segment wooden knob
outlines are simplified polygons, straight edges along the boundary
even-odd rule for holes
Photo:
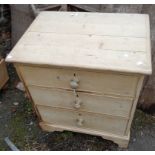
[[[82,101],[78,98],[77,97],[74,103],[74,108],[79,109],[81,107]]]
[[[77,121],[77,126],[83,126],[84,122],[84,119],[83,118],[79,118],[75,121]]]
[[[70,81],[70,85],[72,89],[77,89],[79,85],[79,83],[78,85],[79,81],[75,79],[73,79]]]

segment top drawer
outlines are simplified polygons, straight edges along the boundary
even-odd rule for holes
[[[52,68],[31,67],[29,66],[20,66],[19,68],[24,79],[27,85],[34,85],[46,87],[52,87],[66,89],[72,89],[71,86],[71,81],[74,80],[78,80],[78,84],[77,89],[79,91],[83,91],[96,93],[105,94],[118,95],[125,96],[134,97],[138,80],[138,76],[134,75],[133,76],[129,75],[125,75],[117,73],[105,72],[96,72],[81,70],[66,69]]]

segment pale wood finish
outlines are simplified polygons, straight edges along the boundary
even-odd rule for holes
[[[31,25],[27,31],[14,48],[11,53],[7,59],[7,61],[24,63],[39,64],[58,66],[84,68],[88,69],[105,70],[119,71],[137,73],[143,73],[150,74],[152,71],[151,67],[150,50],[149,45],[150,47],[149,29],[148,31],[149,18],[147,15],[129,14],[96,13],[92,13],[56,12],[46,12],[41,12]],[[89,47],[84,43],[89,42]],[[44,39],[45,40],[49,40],[49,42],[45,43]],[[30,44],[28,40],[31,40]],[[90,47],[96,47],[93,49]]]
[[[60,105],[54,101],[54,99],[48,96],[55,95],[59,95],[60,92],[62,92],[60,98],[64,96],[73,92],[72,88],[68,89],[66,86],[63,88],[58,88],[59,83],[58,81],[54,88],[49,82],[49,85],[44,84],[51,79],[45,79],[50,73],[50,71],[57,70],[59,74],[64,70],[71,71],[73,76],[75,70],[70,69],[54,68],[46,68],[35,66],[26,66],[18,63],[18,70],[24,78],[24,82],[28,87],[28,91],[31,95],[33,99],[32,99],[35,104],[35,109],[39,116],[41,121],[45,122],[47,123],[42,123],[41,127],[45,130],[56,131],[60,131],[67,130],[76,131],[94,134],[94,135],[98,135],[113,141],[121,147],[127,147],[129,140],[130,128],[133,117],[135,111],[136,103],[138,98],[138,94],[140,90],[142,85],[143,77],[137,74],[131,74],[112,72],[94,72],[94,70],[90,71],[82,70],[76,70],[76,72],[81,72],[100,74],[105,76],[108,74],[108,78],[113,76],[109,76],[111,74],[114,76],[133,77],[134,81],[136,81],[134,85],[135,90],[133,93],[133,97],[129,96],[123,96],[114,94],[108,96],[106,92],[104,100],[106,106],[107,103],[108,108],[105,109],[110,111],[106,113],[102,112],[102,113],[95,111],[100,107],[92,109],[94,111],[88,111],[91,106],[86,110],[77,110],[69,109],[64,105],[68,102],[63,102],[61,106],[57,106]],[[120,116],[117,115],[117,108],[119,113],[119,107],[116,108],[116,100],[110,108],[109,104],[105,101],[106,97],[112,98],[120,99],[117,104],[122,104],[122,107],[127,106],[125,110],[126,110],[128,117]],[[78,90],[77,93],[82,95],[86,101],[92,101],[94,98],[103,97],[103,94],[97,93],[96,91],[92,91]],[[81,127],[75,126],[75,122],[68,120],[68,118],[75,118],[79,114],[85,117],[83,118],[89,121],[88,125],[86,125],[86,130],[85,128],[81,131]],[[44,79],[43,85],[35,85],[38,77],[41,77]],[[120,87],[121,83],[116,77],[113,81],[117,81],[118,87]],[[36,79],[33,84],[27,78],[33,79],[34,75]],[[59,77],[56,71],[55,74],[55,78],[60,80],[60,75]],[[98,106],[100,99],[98,99],[93,103]],[[128,82],[129,82],[131,87],[132,77]],[[49,94],[52,89],[56,91],[50,94]],[[24,75],[26,70],[28,71],[28,75]],[[116,114],[112,114],[114,107]],[[101,123],[101,120],[104,120],[105,125]],[[103,77],[97,76],[101,81]],[[53,124],[53,119],[57,122],[58,123]],[[120,114],[126,113],[121,110]],[[34,88],[39,88],[36,90],[31,90]],[[94,122],[92,123],[92,118],[94,118]],[[66,75],[64,71],[62,75]],[[66,97],[66,101],[68,101],[68,97]],[[91,94],[93,97],[91,100]],[[96,120],[100,120],[97,123]],[[91,75],[86,78],[93,76]],[[41,99],[38,98],[40,95]],[[36,74],[31,74],[33,72]],[[38,92],[42,90],[45,91]],[[64,77],[61,79],[65,79]],[[56,90],[60,90],[58,92]],[[109,103],[112,104],[112,102]],[[113,126],[110,125],[113,124]],[[48,73],[47,70],[48,69]]]
[[[79,34],[83,34],[106,35],[115,36],[120,37],[118,36],[131,37],[143,37],[143,38],[147,37],[145,23],[148,17],[147,15],[126,14],[112,13],[95,13],[65,12],[61,13],[57,12],[49,12],[45,11],[47,12],[41,12],[39,16],[37,17],[33,23],[33,24],[29,29],[29,31],[48,32],[62,33]],[[83,24],[85,24],[85,26],[83,29]],[[43,23],[47,23],[47,25],[45,24]],[[60,25],[63,24],[63,26]]]
[[[39,47],[43,45],[46,47],[48,46],[48,48],[53,48],[53,50],[59,47],[59,49],[60,49],[70,47],[70,49],[74,49],[73,48],[77,49],[82,46],[82,50],[94,50],[97,52],[102,52],[121,51],[125,51],[128,53],[134,54],[130,51],[141,52],[145,52],[147,40],[144,38],[120,37],[105,36],[97,35],[88,35],[78,34],[80,35],[74,34],[69,35],[67,34],[61,34],[61,36],[60,38],[60,34],[54,33],[48,33],[32,32],[28,32],[23,38],[20,42],[21,45],[21,43],[25,46],[31,46],[29,47],[39,46]],[[41,45],[40,46],[40,41],[43,44]],[[61,48],[59,46],[61,43]],[[69,36],[69,40],[68,38]]]
[[[128,134],[130,130],[131,125],[134,115],[136,108],[140,93],[141,90],[143,85],[144,76],[141,76],[137,86],[137,90],[134,102],[132,106],[130,114],[130,118],[128,122],[128,124],[126,130],[126,134]]]
[[[54,107],[63,108],[81,111],[86,111],[91,112],[108,115],[111,116],[117,116],[121,118],[121,117],[125,119],[129,119],[130,114],[130,110],[132,106],[133,102],[132,104],[133,99],[124,98],[109,96],[105,96],[87,93],[79,92],[77,92],[78,96],[78,97],[75,96],[73,92],[74,91],[68,91],[61,89],[46,88],[35,86],[28,86],[28,88],[31,94],[34,101],[37,105],[42,105]],[[80,107],[79,109],[75,107],[75,100],[78,98],[82,102]]]
[[[134,97],[138,80],[138,75],[129,75],[116,73],[106,72],[93,72],[82,70],[61,69],[54,69],[44,68],[25,66],[20,66],[20,70],[24,77],[27,84],[28,85],[34,85],[46,87],[50,87],[67,89],[71,89],[70,82],[73,77],[74,79],[74,74],[79,80],[79,88],[76,90],[83,91],[94,92],[100,94],[109,94],[123,96]],[[43,75],[45,75],[44,77],[43,79]]]
[[[35,109],[40,119],[40,125],[42,129],[49,131],[60,131],[67,130],[85,133],[102,136],[102,137],[113,141],[123,147],[127,147],[129,141],[130,129],[142,84],[143,80],[145,74],[151,74],[152,70],[151,66],[150,45],[149,19],[147,15],[129,14],[90,13],[62,12],[41,12],[11,52],[7,57],[6,61],[16,63],[17,71],[23,82],[30,97],[34,104]]]
[[[155,54],[153,54],[155,50],[155,29],[154,31],[155,25],[154,19],[155,15],[155,5],[143,5],[137,4],[139,5],[131,4],[107,4],[109,5],[103,4],[95,4],[97,5],[91,4],[67,4],[67,5],[66,11],[84,11],[97,12],[118,13],[137,13],[148,14],[150,18],[151,35],[152,55],[153,58]],[[32,15],[33,17],[32,12],[30,9],[30,5],[24,5],[11,5],[11,13],[12,23],[11,22],[12,29],[12,46],[14,45],[28,27],[30,25],[33,20]],[[155,91],[155,80],[154,75],[155,71],[154,67],[153,68],[153,74],[150,76],[145,79],[147,79],[145,83],[143,89],[141,93],[141,97],[138,102],[138,106],[146,110],[147,109],[153,109],[151,108],[155,103],[155,95],[154,97]],[[66,7],[66,5],[61,4],[57,5],[42,5],[38,4],[40,5],[35,5],[38,10],[49,10],[49,11],[53,10],[58,11],[62,7]],[[154,66],[154,62],[154,58],[152,60],[152,66]],[[30,21],[28,17],[32,19]]]
[[[35,104],[30,93],[24,80],[24,78],[21,73],[19,69],[19,64],[15,63],[14,64],[14,65],[16,69],[18,75],[20,79],[23,83],[24,87],[26,91],[26,93],[29,98],[32,102],[33,106],[33,109],[36,113],[39,120],[39,121],[43,121],[41,119],[41,117]]]
[[[8,80],[9,79],[7,70],[6,65],[4,59],[0,59],[0,89],[3,87]]]
[[[42,129],[46,131],[59,131],[68,130],[76,132],[85,133],[93,135],[95,135],[103,137],[105,139],[111,140],[112,141],[118,144],[120,146],[118,147],[127,148],[129,141],[130,135],[130,131],[129,134],[127,136],[117,135],[118,134],[113,134],[103,131],[101,132],[93,130],[83,129],[85,128],[80,128],[80,129],[76,127],[70,127],[59,125],[53,124],[49,124],[44,122],[40,122],[39,124]]]
[[[111,133],[122,135],[124,135],[125,129],[127,122],[128,121],[124,119],[120,119],[116,117],[107,117],[103,115],[99,115],[91,113],[84,112],[80,111],[80,112],[73,110],[66,110],[62,108],[55,108],[51,107],[43,106],[38,105],[37,107],[43,121],[46,122],[53,124],[61,125],[71,127],[76,127],[93,130],[100,131],[105,131]],[[83,123],[80,127],[78,124],[78,119],[82,119],[83,121]]]

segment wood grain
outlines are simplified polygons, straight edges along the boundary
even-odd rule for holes
[[[128,120],[123,119],[119,119],[115,117],[108,117],[100,115],[100,116],[95,114],[91,114],[84,112],[78,112],[71,110],[67,110],[60,108],[52,108],[38,105],[37,108],[41,115],[43,121],[46,122],[53,124],[61,125],[71,127],[75,127],[99,131],[105,131],[111,133],[122,135],[124,134],[125,129],[127,121]],[[80,118],[84,120],[83,125],[79,126],[78,127],[77,120],[80,119]]]
[[[117,117],[117,116],[121,118],[128,119],[130,115],[130,110],[132,106],[133,99],[127,98],[109,96],[105,96],[87,93],[79,92],[77,92],[78,97],[75,96],[73,92],[74,91],[68,91],[60,89],[45,88],[36,86],[28,86],[28,88],[30,92],[35,103],[35,104],[40,105],[62,108],[70,109],[80,111],[85,111],[107,115]],[[82,101],[80,108],[78,109],[75,108],[75,101],[77,98]]]
[[[152,70],[151,65],[150,55],[150,51],[149,22],[149,18],[147,15],[129,14],[97,13],[93,13],[61,12],[41,12],[28,29],[27,31],[17,44],[12,51],[10,55],[6,60],[10,62],[15,62],[47,65],[56,66],[76,67],[89,69],[104,70],[119,71],[135,73],[147,74],[151,74]],[[50,40],[46,42],[45,40]]]
[[[7,70],[6,65],[4,59],[0,59],[0,89],[5,85],[8,80],[9,79]]]
[[[11,52],[7,57],[6,61],[16,63],[19,76],[21,77],[34,104],[37,113],[40,118],[40,126],[44,129],[50,131],[58,131],[69,130],[99,135],[115,142],[124,147],[127,147],[129,140],[131,123],[133,118],[139,95],[142,86],[144,75],[152,73],[149,23],[149,19],[148,15],[111,13],[102,13],[52,12],[42,12],[37,17]],[[80,105],[76,105],[76,110],[74,105],[77,98]]]
[[[67,130],[76,132],[85,133],[93,135],[100,136],[105,139],[111,140],[112,141],[119,145],[119,147],[126,148],[127,148],[129,142],[130,134],[130,133],[126,136],[125,136],[114,134],[109,133],[104,131],[103,133],[103,131],[101,132],[93,130],[89,130],[82,128],[78,129],[80,128],[74,127],[70,127],[59,125],[54,124],[50,124],[46,122],[40,122],[39,124],[41,128],[45,131],[49,131],[47,132],[54,131],[60,131]]]
[[[104,94],[111,94],[117,96],[122,96],[133,97],[135,96],[136,88],[138,80],[139,75],[133,75],[133,76],[126,74],[122,75],[118,73],[104,72],[95,72],[84,70],[80,70],[60,69],[48,68],[36,67],[24,66],[20,66],[20,70],[25,79],[25,82],[29,85],[35,85],[45,87],[50,87],[68,89],[72,89],[70,85],[70,81],[74,78],[74,74],[79,80],[79,88],[77,88],[78,91],[95,92],[93,93]]]

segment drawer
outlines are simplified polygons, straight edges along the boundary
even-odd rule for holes
[[[62,89],[36,87],[34,86],[30,86],[28,87],[35,104],[48,106],[66,108],[75,110],[86,111],[110,115],[119,116],[127,118],[129,118],[129,115],[132,104],[132,99],[123,98],[106,96],[100,95],[96,95],[88,93],[78,92],[77,93],[78,96],[74,96],[76,95],[71,91],[62,90]]]
[[[51,108],[44,106],[37,106],[38,110],[41,115],[42,121],[45,122],[57,125],[60,125],[66,127],[74,127],[88,129],[97,131],[101,131],[108,132],[110,133],[123,135],[125,131],[127,123],[127,120],[123,119],[119,119],[114,117],[105,117],[101,115],[97,115],[89,113],[79,112],[70,110],[66,110],[58,108]]]
[[[98,93],[109,94],[120,95],[125,96],[129,96],[133,97],[135,94],[138,78],[137,76],[126,75],[110,73],[111,72],[93,72],[81,70],[76,70],[60,69],[40,68],[38,67],[20,66],[20,70],[22,74],[27,85],[35,85],[49,87],[62,88],[67,89],[71,89],[71,81],[74,79],[79,80],[77,90],[81,91],[85,91]]]

